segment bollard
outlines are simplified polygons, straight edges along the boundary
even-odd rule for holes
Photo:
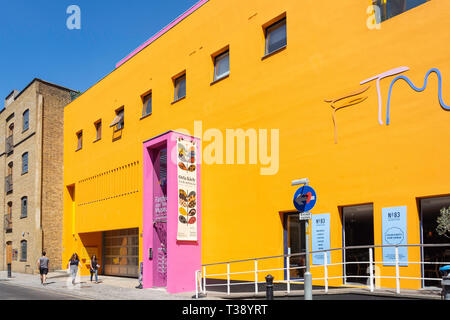
[[[450,266],[440,267],[440,271],[442,275],[441,285],[442,289],[441,297],[442,295],[442,300],[450,300]]]
[[[269,275],[265,277],[266,281],[266,299],[269,300],[273,300],[273,276],[269,274]]]
[[[12,268],[10,263],[9,265],[8,263],[7,268],[8,278],[12,278],[11,271]]]

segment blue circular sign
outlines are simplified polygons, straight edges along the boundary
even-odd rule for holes
[[[294,197],[293,202],[296,209],[300,212],[307,212],[311,210],[315,205],[317,200],[317,196],[315,190],[312,188],[308,186],[304,186],[300,188],[299,188],[294,195]]]

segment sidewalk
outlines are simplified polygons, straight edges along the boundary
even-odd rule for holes
[[[12,272],[12,278],[8,279],[6,271],[0,271],[0,282],[7,284],[25,287],[36,288],[52,292],[66,294],[83,299],[94,300],[190,300],[195,299],[195,292],[172,294],[167,293],[165,289],[161,288],[149,289],[135,289],[138,284],[137,279],[122,278],[106,276],[99,276],[99,285],[94,282],[90,283],[90,276],[77,277],[75,285],[72,285],[70,275],[65,271],[58,271],[49,273],[47,277],[47,285],[43,286],[40,282],[40,277],[38,274],[34,275],[17,273]],[[216,297],[214,300],[221,299]]]

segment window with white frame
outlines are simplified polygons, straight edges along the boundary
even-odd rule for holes
[[[226,51],[218,55],[214,58],[214,81],[218,80],[229,75],[230,73],[229,52],[229,50]]]

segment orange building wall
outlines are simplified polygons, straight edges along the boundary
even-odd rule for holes
[[[261,163],[240,165],[222,164],[204,165],[202,169],[202,193],[203,233],[202,263],[210,263],[283,254],[283,230],[279,212],[293,210],[292,199],[295,189],[290,184],[293,179],[308,177],[320,198],[312,214],[331,213],[331,247],[342,247],[342,224],[338,207],[373,202],[375,245],[381,245],[381,208],[404,205],[408,206],[408,244],[421,243],[416,198],[450,194],[450,172],[445,169],[450,159],[448,149],[450,112],[444,111],[438,104],[436,76],[431,76],[427,90],[418,94],[403,82],[397,83],[393,93],[390,126],[378,124],[378,100],[374,81],[367,93],[368,99],[362,103],[337,112],[339,144],[335,144],[331,108],[324,100],[358,90],[360,81],[396,67],[407,66],[412,69],[405,74],[417,85],[422,85],[425,74],[432,67],[439,68],[443,76],[442,90],[445,102],[450,103],[450,63],[448,57],[450,42],[450,2],[443,0],[434,0],[382,23],[380,31],[367,28],[367,2],[358,0],[338,1],[231,1],[211,0],[185,20],[91,88],[65,109],[65,125],[64,186],[75,184],[76,194],[74,219],[69,192],[65,192],[64,261],[76,247],[72,234],[138,227],[142,230],[142,142],[169,130],[186,129],[194,134],[194,121],[201,120],[203,132],[214,127],[225,135],[226,129],[279,129],[279,169],[276,175],[260,175]],[[129,181],[120,180],[119,187],[131,193],[81,206],[83,194],[91,196],[91,189],[85,189],[85,180],[103,173],[122,168],[135,163]],[[264,35],[262,26],[285,12],[287,16],[288,48],[264,60]],[[230,77],[211,86],[213,67],[211,55],[228,45],[230,49]],[[173,105],[173,77],[185,69],[187,74],[187,98]],[[114,141],[109,125],[115,117],[114,109],[125,106],[125,128],[121,139]],[[153,114],[143,119],[141,94],[153,91]],[[381,81],[384,120],[387,95],[391,78]],[[103,120],[103,139],[95,143],[95,121]],[[76,153],[76,133],[83,129],[84,148]],[[419,265],[401,269],[404,276],[421,274]],[[402,287],[419,287],[417,280],[401,280]],[[409,260],[420,260],[419,249],[409,253]],[[396,268],[382,266],[383,275],[392,274]],[[381,286],[395,286],[392,280],[382,280]],[[341,261],[341,254],[334,254],[333,262]],[[381,260],[381,250],[377,250],[375,258]],[[203,140],[206,148],[211,142]]]

